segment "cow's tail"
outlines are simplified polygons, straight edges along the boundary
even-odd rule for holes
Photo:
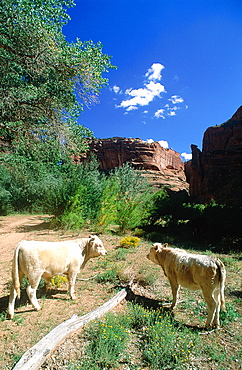
[[[19,245],[15,248],[13,261],[12,266],[12,282],[13,286],[17,293],[18,298],[20,298],[20,287],[19,270],[19,254],[20,244],[17,244]]]
[[[224,291],[225,287],[226,271],[224,264],[218,259],[217,258],[216,263],[218,268],[219,274],[219,279],[220,291],[221,307],[223,311],[226,311],[225,302]]]

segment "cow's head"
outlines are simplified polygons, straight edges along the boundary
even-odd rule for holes
[[[158,257],[158,255],[161,251],[169,245],[167,243],[163,245],[160,243],[154,243],[150,250],[150,251],[146,257],[150,260],[156,264],[160,264]]]
[[[103,256],[107,254],[107,252],[102,242],[99,238],[98,236],[94,235],[89,235],[90,240],[89,241],[89,256],[90,258],[94,258],[99,256]]]

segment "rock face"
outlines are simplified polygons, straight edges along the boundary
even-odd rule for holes
[[[185,171],[187,179],[190,185],[190,194],[194,201],[202,202],[207,202],[212,199],[220,203],[233,205],[238,204],[242,204],[242,105],[230,120],[218,126],[210,127],[205,131],[203,139],[203,146],[201,151],[194,145],[191,146],[192,150],[192,160],[185,165]]]
[[[168,185],[170,179],[172,184],[169,185],[175,190],[188,189],[188,185],[186,181],[184,169],[184,164],[180,158],[180,154],[170,149],[166,149],[160,146],[158,142],[147,143],[140,139],[136,139],[115,137],[116,138],[104,139],[97,139],[93,140],[89,143],[90,149],[88,156],[92,153],[96,155],[100,165],[100,170],[109,171],[126,163],[131,163],[136,170],[141,170],[144,175],[148,177],[151,182],[155,183],[157,187],[161,186],[165,184]]]

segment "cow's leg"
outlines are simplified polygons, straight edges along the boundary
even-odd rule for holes
[[[179,289],[180,291],[180,286],[177,282],[177,281],[173,279],[169,279],[172,291],[173,298],[172,303],[170,308],[173,309],[176,305],[178,297]]]
[[[212,291],[206,292],[208,291],[203,290],[203,292],[204,298],[207,304],[208,308],[208,314],[207,318],[206,325],[207,328],[211,328],[213,323],[216,311],[216,308],[217,304],[212,294]]]
[[[9,298],[8,311],[8,315],[9,319],[13,319],[14,315],[14,310],[15,300],[17,296],[17,293],[15,289],[14,288],[13,283],[11,283],[10,294]]]
[[[221,298],[219,289],[215,289],[214,292],[214,298],[216,302],[216,306],[214,318],[212,324],[213,327],[217,327],[217,329],[220,325],[219,317],[220,311],[221,302]]]
[[[26,290],[31,303],[33,306],[35,310],[39,311],[41,308],[41,307],[38,302],[36,295],[36,293],[41,277],[42,273],[41,275],[34,275],[28,278],[29,282],[29,284]]]
[[[13,285],[13,281],[11,284],[10,291],[9,299],[8,310],[8,315],[9,319],[13,319],[14,315],[14,308],[15,302],[17,295],[17,293]],[[20,273],[19,274],[19,280],[20,284],[21,284],[24,274]]]
[[[75,300],[76,299],[75,290],[75,283],[77,275],[77,273],[75,272],[71,272],[68,274],[69,286],[69,292],[71,299]]]

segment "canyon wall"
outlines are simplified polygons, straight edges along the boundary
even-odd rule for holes
[[[192,160],[185,165],[185,172],[189,186],[190,194],[193,200],[197,202],[207,202],[213,199],[217,202],[232,205],[242,205],[242,116],[242,105],[231,118],[226,122],[218,126],[209,127],[204,133],[202,151],[201,151],[194,145],[191,146],[192,150]]]
[[[175,191],[184,190],[188,190],[188,184],[186,180],[184,169],[184,164],[180,158],[180,154],[171,149],[165,149],[157,142],[148,143],[140,139],[113,137],[115,138],[103,139],[94,139],[89,142],[90,151],[87,155],[88,158],[92,153],[96,155],[99,163],[100,170],[109,171],[126,163],[130,163],[136,170],[140,170],[145,177],[157,188],[164,186],[171,188]]]
[[[158,142],[147,143],[139,139],[123,138],[117,137],[119,138],[99,139],[92,140],[89,144],[90,148],[90,152],[95,153],[98,159],[100,165],[100,169],[108,171],[122,165],[127,162],[132,164],[137,169],[153,170],[162,172],[165,168],[178,169],[184,169],[184,165],[178,153],[170,149],[166,149],[160,146]]]

